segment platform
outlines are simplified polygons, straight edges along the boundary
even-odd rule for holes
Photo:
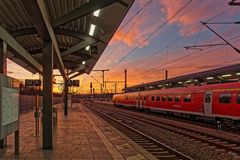
[[[58,107],[58,122],[54,124],[53,143],[53,150],[42,150],[42,137],[34,137],[34,122],[33,113],[28,113],[21,116],[20,129],[20,155],[16,156],[14,154],[13,135],[8,137],[8,146],[4,149],[0,149],[0,159],[47,159],[70,159],[103,160],[131,160],[156,159],[153,156],[139,146],[109,124],[103,120],[96,116],[81,104],[73,104],[73,107],[69,111],[69,115],[65,117],[62,110],[60,104]]]

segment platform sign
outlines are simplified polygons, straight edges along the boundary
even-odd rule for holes
[[[25,79],[25,86],[33,86],[33,79]]]
[[[36,86],[41,86],[41,80],[33,80],[33,85]]]
[[[15,88],[14,86],[14,82],[15,84],[16,80],[10,77],[0,74],[0,139],[2,139],[6,137],[10,134],[18,130],[19,130],[19,88]]]
[[[25,86],[41,86],[41,80],[35,79],[25,79]]]

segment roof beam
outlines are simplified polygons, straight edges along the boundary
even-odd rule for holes
[[[80,72],[78,71],[82,70],[86,68],[86,66],[81,64],[81,65],[71,71],[68,75],[70,75],[76,72]]]
[[[99,39],[89,35],[83,32],[78,32],[71,30],[59,28],[55,28],[54,31],[55,35],[56,34],[64,35],[77,38],[87,41],[95,41],[93,40],[101,42],[105,44],[105,42]],[[25,35],[38,34],[38,32],[36,28],[34,27],[30,28],[26,28],[17,30],[15,30],[9,33],[14,37],[17,37]]]
[[[42,15],[36,0],[30,0],[32,1],[26,0],[21,0],[24,6],[24,7],[29,14],[30,17],[38,33],[42,38],[45,42],[49,42],[51,41],[51,37],[50,36],[47,28],[45,24],[45,22]],[[30,31],[30,29],[27,30]],[[33,30],[32,30],[33,32],[35,31]],[[42,1],[43,3],[43,0]]]
[[[67,76],[65,72],[65,69],[63,61],[61,55],[58,45],[53,29],[50,22],[48,13],[46,9],[46,7],[43,0],[37,0],[37,3],[41,12],[43,18],[49,35],[51,39],[53,45],[55,49],[55,56],[54,56],[57,60],[58,67],[61,74],[66,81],[67,77]]]
[[[76,74],[69,78],[70,79],[72,79],[80,75],[85,73],[85,69],[84,69],[80,71]]]
[[[52,27],[58,27],[74,20],[80,18],[89,14],[97,10],[108,6],[114,3],[119,2],[119,0],[91,0],[90,2],[80,6],[77,8],[60,17],[53,21],[52,25],[54,26]]]
[[[85,41],[98,41],[105,44],[105,42],[100,39],[94,37],[87,34],[83,32],[78,32],[70,30],[63,29],[59,28],[55,28],[54,31],[56,34],[59,34],[73,37],[81,39]]]
[[[80,59],[70,63],[68,66],[68,68],[72,69],[76,69],[74,67],[78,66],[78,65],[82,64],[83,61],[87,61],[87,60],[91,59],[91,57],[87,57],[87,56],[85,53],[83,57],[81,54],[80,58],[81,57]],[[86,55],[86,56],[85,57],[85,55]]]
[[[30,64],[41,74],[42,74],[42,67],[31,55],[31,54],[26,51],[12,36],[1,26],[0,27],[0,38],[4,41],[15,51],[20,55],[18,56],[20,56]]]
[[[65,56],[75,52],[88,46],[97,42],[97,40],[93,40],[89,41],[84,41],[77,44],[67,50],[63,52],[62,51],[62,56]],[[90,56],[92,55],[88,54],[86,54]]]

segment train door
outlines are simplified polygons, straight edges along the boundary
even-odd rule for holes
[[[137,96],[137,108],[138,110],[141,106],[141,101],[140,92]]]
[[[212,91],[206,91],[204,95],[204,115],[206,116],[210,116],[208,117],[212,116],[212,99],[213,95],[212,97]]]

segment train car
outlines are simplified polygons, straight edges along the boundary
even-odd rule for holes
[[[186,114],[192,116],[197,116],[214,118],[219,120],[228,119],[239,121],[240,119],[240,82],[234,82],[232,83],[214,84],[202,86],[196,86],[176,88],[165,89],[148,91],[137,92],[122,94],[118,94],[113,96],[113,102],[115,105],[128,106],[134,107],[140,109],[147,109],[163,111],[169,113],[175,113]]]

